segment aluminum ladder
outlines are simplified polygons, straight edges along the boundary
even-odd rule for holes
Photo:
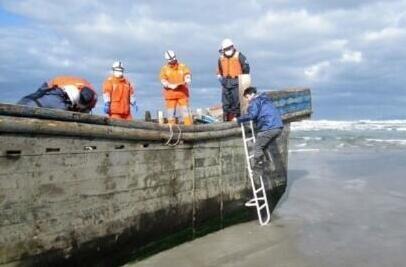
[[[251,133],[251,137],[247,137],[246,135],[244,123],[241,124],[242,135],[243,139],[244,146],[247,165],[248,173],[250,180],[252,188],[253,194],[253,198],[245,203],[245,206],[250,207],[256,207],[259,221],[260,225],[263,226],[269,223],[271,218],[265,187],[263,181],[262,174],[258,177],[254,177],[251,162],[254,157],[254,153],[250,154],[248,143],[250,142],[254,145],[256,141],[253,123],[252,119],[249,123]],[[254,178],[259,180],[259,187],[257,188]]]

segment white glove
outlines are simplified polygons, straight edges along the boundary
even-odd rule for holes
[[[173,90],[177,88],[179,86],[176,84],[169,83],[167,87]]]
[[[136,103],[136,100],[134,95],[131,95],[130,98],[130,104],[133,105]]]
[[[185,75],[184,80],[187,85],[190,85],[191,81],[191,76],[192,75],[189,74]]]
[[[168,88],[169,84],[170,83],[166,80],[162,79],[161,82],[162,85],[166,88]]]

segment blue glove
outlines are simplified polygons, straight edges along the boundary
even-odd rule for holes
[[[138,112],[138,107],[135,100],[132,104],[134,112]]]
[[[110,114],[110,102],[105,102],[104,105],[104,109],[103,107],[104,113],[109,114]]]

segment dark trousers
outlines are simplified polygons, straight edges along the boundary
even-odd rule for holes
[[[258,132],[256,139],[254,150],[254,162],[258,162],[262,160],[263,160],[264,152],[267,148],[268,149],[272,142],[281,134],[282,130],[282,128],[274,128],[276,129],[271,129],[266,131]]]
[[[237,85],[236,87],[228,88],[223,87],[222,90],[222,100],[224,119],[226,121],[232,120],[232,118],[241,116],[240,115],[240,108],[239,93],[239,89]]]

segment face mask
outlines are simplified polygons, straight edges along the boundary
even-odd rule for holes
[[[178,62],[175,58],[175,60],[168,61],[168,64],[171,66],[175,66],[179,63]]]
[[[233,49],[229,49],[224,51],[225,56],[230,57],[234,54],[235,50]]]
[[[115,70],[113,70],[113,76],[117,78],[119,78],[123,77],[123,71]]]

